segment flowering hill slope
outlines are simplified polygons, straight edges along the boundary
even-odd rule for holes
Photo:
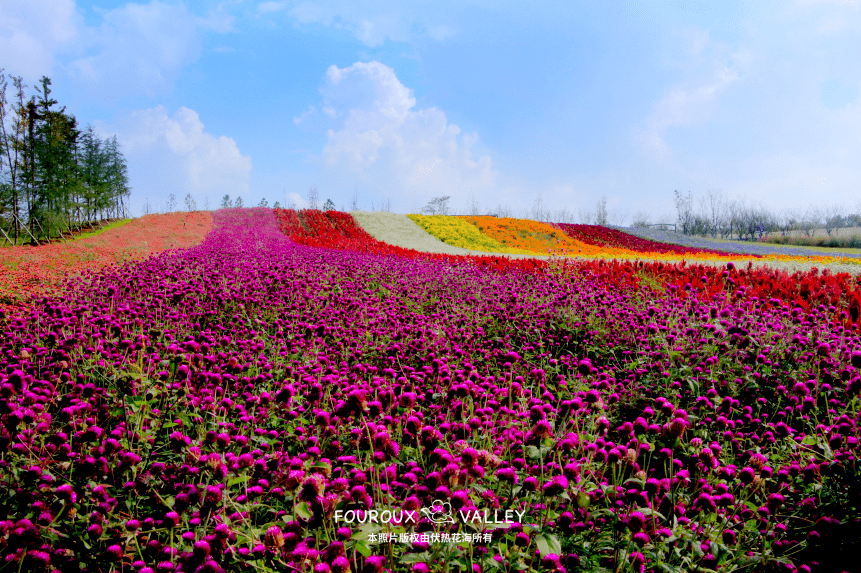
[[[834,570],[858,546],[861,361],[857,306],[861,283],[846,276],[797,277],[802,287],[776,272],[609,261],[540,262],[529,271],[489,269],[457,258],[411,258],[302,246],[282,234],[271,209],[216,211],[213,230],[200,245],[76,279],[67,291],[14,318],[2,318],[0,392],[0,556],[13,570],[166,571],[442,571],[711,570]],[[400,511],[401,523],[368,523],[372,511]],[[804,304],[789,302],[801,287]]]
[[[92,236],[82,237],[66,243],[55,243],[48,245],[0,248],[0,309],[22,303],[52,291],[68,276],[74,276],[80,273],[95,271],[111,265],[142,259],[165,250],[183,248],[199,244],[210,230],[212,222],[212,215],[208,210],[190,213],[174,213],[146,215]]]

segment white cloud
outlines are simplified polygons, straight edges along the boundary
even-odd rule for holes
[[[279,1],[265,1],[257,4],[257,13],[261,15],[284,12],[300,24],[318,24],[346,31],[368,46],[373,47],[383,44],[387,39],[396,42],[404,42],[421,37],[429,37],[435,40],[443,40],[455,34],[455,30],[452,26],[428,21],[434,19],[433,15],[428,15],[428,7],[424,6],[420,13],[411,13],[411,7],[403,3],[390,0],[375,0],[371,2],[360,2],[356,0],[334,0],[310,2],[293,2],[286,0]]]
[[[309,203],[297,193],[291,192],[286,195],[286,202],[284,208],[300,209],[304,209],[308,207]]]
[[[688,30],[686,34],[686,60],[675,65],[688,71],[688,79],[672,87],[655,103],[652,113],[645,119],[645,126],[637,126],[632,131],[632,139],[646,155],[656,160],[664,160],[672,157],[672,150],[664,139],[668,129],[674,126],[690,126],[702,124],[710,119],[715,107],[715,99],[732,84],[741,78],[740,70],[749,65],[750,55],[739,53],[729,54],[726,46],[710,41],[708,32],[697,30]]]
[[[54,51],[60,46],[76,39],[80,25],[80,17],[77,13],[74,0],[41,0],[37,2],[27,2],[19,0],[0,0],[0,60],[8,73],[30,77],[50,75],[54,59]]]
[[[373,60],[369,63],[359,62],[345,68],[330,67],[327,71],[325,84],[321,91],[324,97],[323,108],[331,108],[337,126],[327,131],[328,140],[317,160],[330,176],[342,183],[360,180],[365,186],[385,196],[402,196],[405,192],[425,196],[445,194],[463,198],[472,193],[480,197],[496,190],[497,175],[489,155],[476,154],[477,134],[462,134],[458,126],[448,122],[444,113],[436,108],[415,110],[416,101],[411,91],[399,81],[393,69]]]
[[[225,195],[249,194],[248,180],[252,165],[251,158],[241,154],[235,141],[227,136],[216,136],[204,131],[204,125],[195,111],[182,106],[170,117],[163,105],[150,109],[135,111],[122,117],[112,126],[96,121],[96,128],[102,136],[116,135],[129,164],[130,178],[135,184],[133,194],[139,197],[160,197],[174,191],[179,197],[189,193],[217,198]]]
[[[56,77],[57,68],[64,69],[74,81],[93,93],[115,97],[128,94],[154,95],[165,91],[182,68],[199,57],[201,31],[228,32],[232,30],[233,18],[228,11],[228,3],[221,2],[203,17],[190,12],[183,3],[170,3],[154,0],[146,4],[129,3],[111,10],[99,10],[102,20],[97,27],[87,27],[73,0],[42,0],[28,2],[20,0],[0,0],[0,61],[9,73],[34,78],[44,75]]]
[[[96,54],[79,58],[70,63],[69,72],[81,83],[85,83],[94,91],[117,93],[144,93],[152,95],[162,92],[168,88],[173,79],[184,66],[196,60],[200,52],[199,28],[208,22],[197,17],[180,4],[168,4],[155,0],[148,4],[129,4],[105,13],[100,27],[88,30],[91,45],[95,46]],[[224,26],[223,22],[211,26]]]

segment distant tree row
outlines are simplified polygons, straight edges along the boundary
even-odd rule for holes
[[[101,140],[90,125],[81,131],[75,117],[64,108],[56,109],[57,101],[51,98],[50,79],[42,76],[36,93],[28,96],[22,77],[10,77],[15,92],[11,101],[7,99],[8,79],[0,68],[0,232],[0,242],[26,242],[35,243],[87,227],[93,221],[126,216],[130,190],[126,162],[116,138]]]
[[[720,192],[712,191],[700,197],[696,207],[691,193],[685,194],[675,191],[675,202],[677,214],[676,231],[683,234],[718,237],[726,239],[756,240],[768,235],[777,234],[781,236],[800,235],[810,238],[817,229],[824,229],[829,238],[843,228],[861,226],[861,203],[855,206],[855,214],[849,208],[836,204],[815,206],[805,209],[789,209],[776,213],[759,204],[748,203],[739,199],[730,199]]]

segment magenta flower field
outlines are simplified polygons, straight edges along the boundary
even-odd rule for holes
[[[861,536],[861,469],[858,458],[861,363],[857,286],[845,277],[822,276],[829,291],[812,291],[816,276],[807,277],[803,304],[786,294],[788,277],[728,268],[703,271],[702,280],[674,284],[682,269],[660,274],[643,266],[533,265],[471,264],[468,257],[425,259],[302,246],[281,233],[271,209],[220,209],[203,244],[73,280],[59,297],[41,299],[26,310],[1,316],[0,391],[0,571],[183,572],[255,571],[336,572],[528,572],[855,571]]]

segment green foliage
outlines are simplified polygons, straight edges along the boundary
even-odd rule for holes
[[[23,236],[33,242],[60,236],[89,221],[123,215],[130,190],[126,163],[116,137],[103,141],[96,136],[91,125],[84,130],[79,129],[76,118],[63,108],[56,109],[57,101],[51,97],[51,80],[45,76],[40,79],[37,93],[27,99],[24,92],[26,87],[20,77],[12,78],[17,92],[14,102],[8,102],[5,94],[7,82],[0,68],[0,180],[4,181],[0,199],[0,223],[16,242]]]

